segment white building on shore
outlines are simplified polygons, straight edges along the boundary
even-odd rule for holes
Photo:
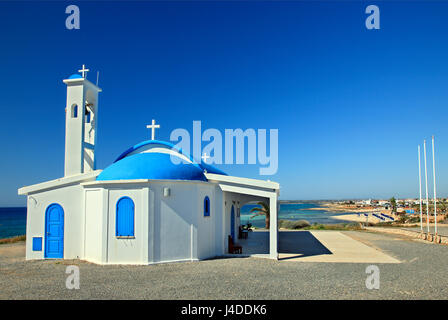
[[[277,201],[279,193],[279,184],[274,182],[229,176],[217,169],[201,161],[197,161],[167,142],[150,140],[138,143],[121,154],[114,163],[103,170],[97,170],[95,152],[97,143],[98,95],[102,90],[84,77],[84,70],[82,75],[75,74],[64,80],[67,87],[65,155],[65,174],[62,178],[20,188],[18,194],[27,196],[26,259],[81,259],[100,264],[149,264],[174,261],[194,261],[228,254],[228,236],[238,243],[239,211],[244,204],[254,201],[266,201],[270,206],[269,258],[277,259]],[[180,159],[181,164],[174,164],[172,157]]]

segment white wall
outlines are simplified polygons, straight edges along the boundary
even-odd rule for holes
[[[85,192],[85,223],[84,252],[83,259],[96,263],[101,263],[106,260],[103,253],[104,248],[103,243],[104,233],[107,232],[107,228],[104,222],[104,211],[108,209],[103,204],[103,198],[107,190],[101,189],[87,189]]]
[[[229,215],[223,216],[223,193],[216,184],[197,182],[173,181],[166,180],[143,183],[91,185],[82,186],[75,185],[31,195],[38,203],[34,206],[34,200],[29,200],[28,207],[27,238],[27,259],[43,259],[44,251],[32,252],[32,237],[38,236],[43,238],[43,246],[45,242],[45,209],[52,203],[59,203],[64,210],[64,258],[68,259],[79,258],[96,263],[105,264],[140,264],[205,259],[220,255],[224,252],[230,227],[221,225],[223,220],[230,219]],[[115,236],[116,220],[116,203],[122,196],[129,196],[135,203],[135,239],[120,239]],[[203,201],[206,195],[210,198],[210,217],[203,217]],[[167,186],[170,190],[170,195],[165,197],[162,190]],[[227,228],[228,232],[224,233],[222,228]],[[235,225],[239,225],[236,217]]]
[[[115,264],[144,264],[177,261],[188,261],[215,256],[214,247],[215,242],[213,232],[215,228],[213,217],[204,220],[203,213],[203,197],[208,194],[213,205],[213,191],[216,186],[205,183],[166,180],[164,181],[152,181],[148,183],[110,184],[86,186],[86,196],[89,201],[96,202],[91,205],[87,204],[86,214],[93,217],[86,220],[96,226],[87,226],[86,239],[86,259],[93,262]],[[135,239],[120,239],[115,236],[116,220],[116,203],[122,196],[128,196],[134,201],[135,209]],[[107,232],[101,231],[101,214],[97,213],[102,210],[107,212],[103,219],[107,221]],[[205,239],[198,239],[198,221],[200,217],[204,232]],[[108,252],[101,257],[101,241],[99,236],[106,234],[102,243]],[[170,195],[165,197],[163,193],[164,188],[170,188]],[[104,188],[101,196],[96,192],[94,188]],[[104,205],[101,209],[101,197]],[[88,252],[93,252],[89,257]],[[96,260],[93,256],[97,256]]]
[[[85,111],[84,106],[84,86],[82,80],[80,80],[75,83],[71,83],[67,86],[66,119],[65,150],[65,176],[68,176],[81,173],[83,172],[83,148],[84,126],[84,115]],[[76,105],[78,106],[77,117],[75,118],[72,117],[72,105]]]
[[[43,259],[45,250],[45,213],[48,206],[54,203],[60,204],[64,211],[64,259],[72,259],[81,258],[83,254],[84,222],[84,201],[83,190],[80,185],[74,185],[36,193],[29,194],[27,198],[27,229],[26,252],[26,259]],[[33,237],[42,237],[42,251],[32,251],[32,245]]]
[[[240,217],[238,217],[238,209],[240,205],[240,195],[236,194],[225,192],[225,209],[223,219],[224,229],[225,253],[228,253],[228,237],[231,233],[231,209],[233,204],[234,210],[234,224],[235,238],[233,239],[234,243],[238,243],[238,228],[240,224]]]
[[[122,186],[120,188],[107,190],[108,194],[108,216],[107,255],[107,263],[114,264],[148,264],[148,203],[148,188],[144,186],[131,186],[126,188]],[[131,239],[116,238],[116,205],[119,199],[125,196],[133,200],[135,208],[135,220],[134,231],[135,237]]]
[[[215,255],[221,255],[225,253],[227,240],[227,236],[224,235],[224,226],[223,224],[225,212],[224,199],[224,192],[220,189],[218,185],[214,185],[214,203],[212,203],[215,213],[215,224],[214,228],[215,240]]]
[[[152,181],[146,185],[147,189],[136,186],[131,189],[109,189],[109,212],[108,263],[154,263],[178,261],[187,261],[210,258],[221,254],[222,246],[216,246],[216,234],[217,224],[221,227],[222,215],[222,193],[215,184],[197,182],[175,181]],[[135,239],[115,239],[115,210],[116,202],[123,196],[128,196],[133,199],[136,205],[135,216],[136,235]],[[209,196],[211,213],[210,217],[203,217],[203,201],[205,196]],[[142,228],[139,232],[140,225],[146,226],[147,238],[140,241],[145,233]],[[170,188],[170,196],[164,196],[163,188]],[[147,245],[145,258],[143,254],[145,251],[144,246],[145,240]],[[137,209],[137,202],[143,204]],[[142,209],[146,202],[146,209]],[[218,237],[220,245],[222,239]],[[220,192],[217,198],[215,193]],[[214,199],[218,198],[218,204]],[[142,221],[146,217],[146,222]]]
[[[215,191],[215,185],[208,184],[206,185],[198,185],[197,192],[197,204],[198,210],[196,211],[198,224],[198,259],[204,259],[214,257],[220,254],[216,251],[215,238],[215,228],[217,221],[221,221],[215,202],[216,202]],[[204,216],[204,200],[207,195],[210,200],[210,216]]]
[[[152,224],[150,227],[150,238],[152,238],[152,248],[149,248],[150,252],[151,262],[164,262],[173,261],[194,260],[198,259],[197,246],[197,215],[198,209],[197,200],[197,183],[166,181],[161,182],[151,182],[150,188],[153,193],[154,202],[153,207],[154,216],[151,220]],[[170,188],[170,196],[164,198],[163,193],[164,186]]]

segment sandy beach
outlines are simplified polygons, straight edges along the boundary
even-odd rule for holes
[[[302,209],[302,210],[317,211],[326,211],[331,218],[338,220],[356,222],[367,222],[375,224],[384,221],[369,214],[368,220],[362,213],[370,213],[374,212],[379,213],[378,210],[373,207],[357,207],[353,205],[349,205],[345,204],[330,202],[324,203],[319,203],[319,207]],[[388,210],[383,212],[389,215],[391,214]],[[340,213],[354,213],[352,214],[340,215]]]
[[[369,215],[368,220],[365,219],[367,219],[364,215],[352,214],[348,214],[346,215],[338,215],[332,216],[333,219],[349,221],[356,222],[363,222],[376,223],[383,222],[382,220],[373,216]]]

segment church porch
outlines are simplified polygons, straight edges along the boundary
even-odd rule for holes
[[[206,174],[208,181],[213,183],[217,183],[224,195],[222,233],[224,243],[223,248],[223,255],[228,256],[260,256],[273,259],[278,259],[278,232],[277,221],[279,185],[274,182],[211,174]],[[248,203],[261,201],[266,202],[270,208],[270,226],[269,230],[263,233],[257,231],[248,233],[248,239],[239,239],[238,234],[240,224],[240,211],[241,207]],[[229,235],[231,236],[235,245],[242,247],[242,254],[229,254]]]

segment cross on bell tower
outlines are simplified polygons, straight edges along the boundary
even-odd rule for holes
[[[87,72],[91,71],[90,70],[85,68],[85,66],[83,63],[82,68],[83,69],[77,71],[82,73],[82,77],[85,78],[86,78],[87,74]]]
[[[160,125],[156,125],[155,122],[154,118],[151,125],[147,125],[147,128],[150,129],[151,129],[151,140],[155,140],[155,129],[161,128],[160,127]]]

